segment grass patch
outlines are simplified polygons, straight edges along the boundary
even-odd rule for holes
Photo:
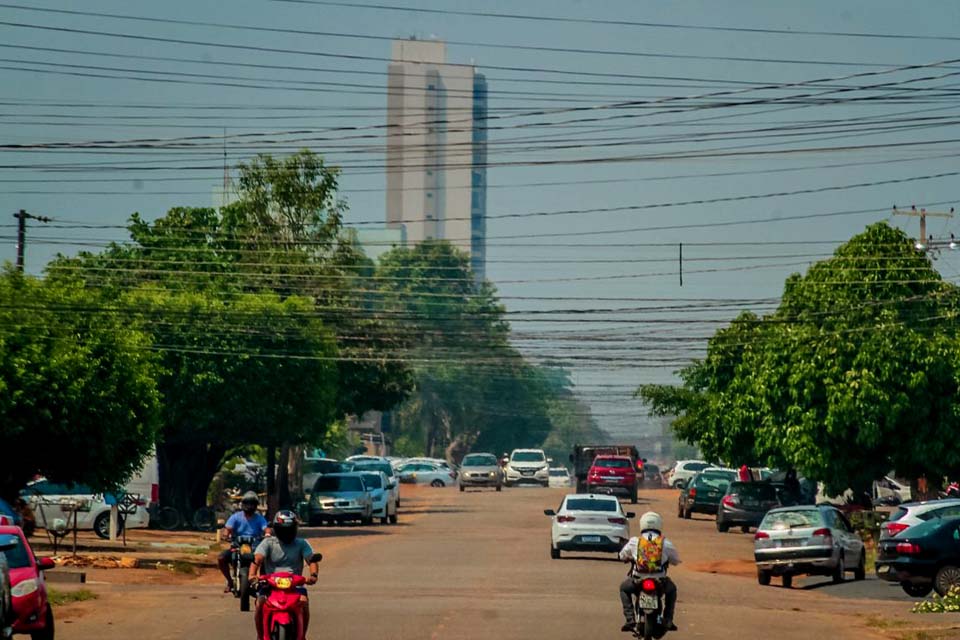
[[[911,623],[907,621],[899,619],[885,618],[881,616],[868,616],[865,620],[866,626],[877,629],[892,629],[907,626]]]
[[[187,575],[194,575],[197,573],[195,565],[186,561],[179,560],[173,562],[171,566],[171,570],[176,573]]]
[[[97,594],[87,589],[81,589],[70,591],[61,591],[48,587],[47,592],[49,602],[55,606],[60,606],[66,604],[91,600],[98,598]]]

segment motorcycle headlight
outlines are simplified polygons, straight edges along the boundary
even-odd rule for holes
[[[252,551],[252,546],[248,544],[245,544],[241,545],[240,550],[242,554],[250,554]]]
[[[291,588],[293,582],[291,578],[281,577],[283,578],[276,578],[274,581],[277,588],[281,590],[286,590]]]
[[[27,579],[12,587],[11,594],[15,597],[22,597],[28,595],[37,591],[38,587],[38,583],[36,579]]]

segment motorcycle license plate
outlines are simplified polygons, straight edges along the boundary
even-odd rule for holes
[[[641,609],[646,611],[658,609],[658,599],[656,595],[643,592],[641,592],[638,597],[638,602]]]
[[[586,543],[600,543],[601,541],[601,536],[583,536],[583,541]]]

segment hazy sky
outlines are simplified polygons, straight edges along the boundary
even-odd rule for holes
[[[0,199],[7,216],[20,209],[70,222],[122,224],[134,210],[152,219],[175,205],[211,205],[213,189],[222,181],[222,140],[194,140],[190,149],[117,149],[11,150],[11,144],[160,139],[227,135],[229,163],[272,148],[278,153],[306,145],[344,167],[342,186],[351,222],[381,221],[384,216],[382,130],[386,62],[392,36],[447,39],[450,62],[473,63],[489,77],[491,121],[488,182],[488,272],[511,312],[552,309],[619,309],[616,313],[543,317],[511,315],[518,342],[532,355],[573,357],[577,386],[606,428],[627,435],[648,421],[630,392],[640,382],[669,381],[676,362],[697,354],[704,341],[673,342],[678,338],[707,337],[719,325],[703,319],[728,319],[744,308],[770,309],[757,300],[779,296],[785,276],[829,254],[837,244],[874,221],[886,219],[893,204],[954,203],[957,167],[960,63],[906,72],[891,68],[960,59],[960,4],[953,2],[675,2],[535,0],[496,2],[383,0],[384,5],[617,21],[616,25],[433,14],[274,1],[132,3],[106,0],[77,3],[44,1],[0,5],[0,138]],[[54,253],[78,250],[60,241],[123,239],[122,230],[43,229],[31,222],[27,268],[37,273]],[[192,25],[40,12],[25,7],[63,9],[219,24]],[[843,36],[671,28],[666,25],[843,32]],[[958,259],[945,252],[936,263],[946,278],[960,278]],[[7,217],[1,259],[14,258],[13,218]],[[928,229],[938,236],[955,230],[956,220],[935,219]],[[698,312],[704,298],[747,301]],[[853,34],[943,36],[947,39],[859,37]],[[722,199],[821,189],[817,192],[717,202]],[[676,259],[682,241],[685,276],[680,288]],[[892,219],[915,235],[917,220]],[[787,83],[809,83],[777,90],[760,87]],[[279,29],[273,32],[223,26]],[[332,127],[368,127],[349,132]]]

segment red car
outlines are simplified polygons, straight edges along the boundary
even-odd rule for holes
[[[12,526],[0,526],[0,546],[6,546],[12,543],[13,547],[3,552],[9,565],[14,618],[12,626],[14,633],[30,633],[33,640],[52,640],[54,636],[54,622],[52,609],[48,601],[43,572],[56,566],[51,558],[37,558],[20,528]]]
[[[637,475],[632,458],[628,456],[610,455],[600,455],[595,458],[587,476],[587,493],[601,493],[620,494],[628,496],[633,504],[637,504]]]

